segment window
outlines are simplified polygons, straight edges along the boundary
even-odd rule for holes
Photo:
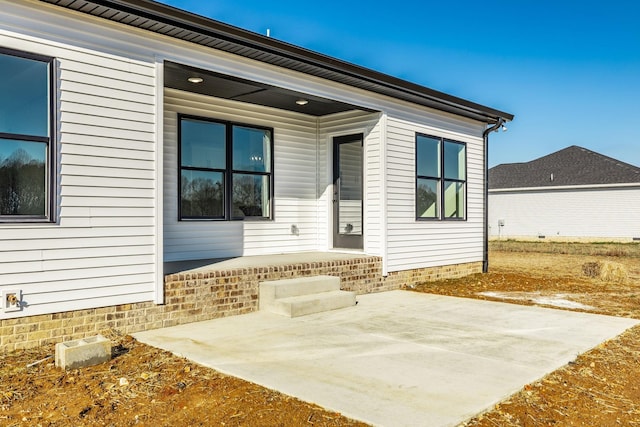
[[[466,145],[463,143],[431,136],[416,134],[416,218],[421,219],[454,219],[461,220],[465,219],[466,205]]]
[[[213,220],[272,219],[273,172],[273,163],[272,155],[273,147],[272,129],[237,124],[187,116],[180,116],[180,192],[179,219],[208,219]]]
[[[52,103],[52,58],[0,48],[0,221],[36,221],[51,220],[52,188],[51,170],[53,156],[51,107]]]

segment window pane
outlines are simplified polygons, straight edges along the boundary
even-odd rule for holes
[[[363,200],[362,187],[362,176],[363,172],[362,157],[363,150],[361,141],[354,141],[356,142],[343,143],[339,145],[339,174],[340,178],[339,183],[339,190],[340,200]]]
[[[46,171],[47,145],[42,143],[0,139],[0,215],[23,215],[46,216]]]
[[[445,218],[464,218],[464,183],[457,182],[445,181],[444,198],[444,202]]]
[[[49,64],[45,62],[18,57],[4,54],[0,54],[0,132],[34,136],[49,137]]]
[[[233,209],[232,218],[255,217],[270,218],[270,199],[269,176],[246,174],[236,174],[233,174],[233,198],[232,203]]]
[[[417,175],[421,176],[440,177],[440,170],[439,166],[440,154],[440,143],[439,139],[417,135],[417,142],[416,154],[417,158]]]
[[[224,182],[223,173],[219,172],[210,172],[187,170],[182,170],[181,179],[181,217],[205,217],[207,218],[224,216]]]
[[[182,119],[181,126],[181,158],[182,166],[216,169],[224,169],[226,164],[225,147],[225,125],[211,122]]]
[[[417,199],[416,208],[417,210],[416,215],[420,218],[438,218],[438,180],[434,179],[417,179]]]
[[[353,142],[347,142],[339,144],[338,148],[339,168],[339,178],[338,229],[339,234],[362,235],[363,230],[362,223],[362,202],[363,198],[362,189],[362,176],[363,172],[362,157],[363,148],[361,139]]]
[[[233,169],[237,171],[266,172],[270,172],[271,158],[271,132],[267,130],[251,128],[247,127],[233,126]]]
[[[465,180],[466,171],[465,173],[466,163],[465,148],[464,144],[445,141],[444,146],[444,177],[447,179],[454,179]]]

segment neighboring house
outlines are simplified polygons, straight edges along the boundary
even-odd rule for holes
[[[167,296],[193,284],[165,285],[165,275],[185,261],[286,253],[344,251],[373,257],[375,266],[376,284],[395,277],[393,287],[400,287],[400,278],[431,270],[445,276],[457,266],[480,272],[486,259],[486,147],[488,132],[514,117],[509,114],[178,9],[146,0],[20,0],[0,0],[0,283],[4,301],[0,309],[0,349],[32,343],[37,329],[59,328],[37,335],[42,341],[88,333],[95,322],[122,327],[126,331],[169,324],[179,316],[170,310],[188,310],[193,320],[203,319],[213,311],[177,303],[195,291],[185,288],[182,299]],[[18,308],[5,300],[19,290],[23,302]],[[68,330],[57,320],[85,316]],[[214,287],[197,293],[198,303],[207,302]],[[256,308],[257,291],[251,287],[251,310]],[[21,330],[12,318],[23,318]]]
[[[489,169],[489,225],[491,238],[579,239],[598,240],[608,239],[625,240],[640,240],[640,224],[637,214],[640,210],[640,168],[577,146],[570,147],[526,163],[502,164]]]

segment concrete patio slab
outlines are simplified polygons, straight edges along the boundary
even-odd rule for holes
[[[262,312],[137,333],[135,337],[142,342],[165,349],[225,373],[245,379],[319,405],[373,425],[386,426],[454,426],[487,409],[529,383],[575,359],[577,355],[622,332],[640,321],[636,320],[534,307],[400,291],[359,296],[355,307],[296,318],[289,318]]]

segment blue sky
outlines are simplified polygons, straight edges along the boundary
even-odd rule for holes
[[[594,1],[590,0],[456,1],[447,2],[426,0],[394,2],[327,0],[316,2],[285,0],[258,1],[254,0],[166,0],[162,2],[264,35],[269,28],[272,37],[516,115],[505,133],[493,133],[490,138],[490,167],[501,163],[526,162],[571,145],[579,145],[640,167],[640,21],[640,2],[624,0]]]

